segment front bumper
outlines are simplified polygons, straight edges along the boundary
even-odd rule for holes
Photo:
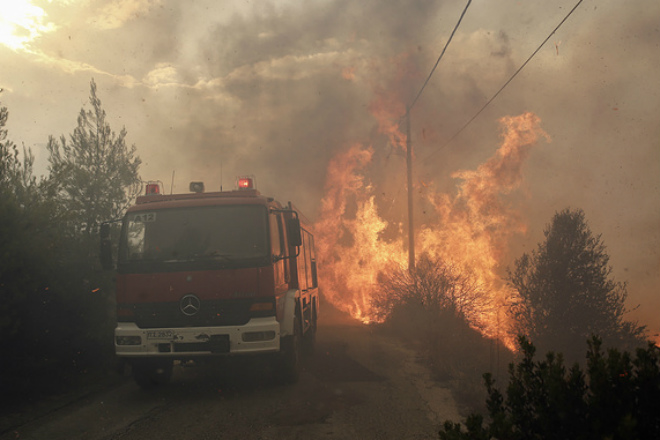
[[[115,330],[115,348],[117,356],[129,358],[148,357],[180,358],[214,356],[268,353],[280,351],[280,325],[274,316],[265,318],[252,318],[247,324],[239,326],[170,328],[144,329],[140,328],[134,323],[119,322]]]

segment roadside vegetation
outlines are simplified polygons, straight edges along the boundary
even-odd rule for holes
[[[467,416],[464,426],[454,421],[446,421],[439,432],[440,440],[487,440],[495,438],[512,440],[535,439],[581,439],[585,440],[616,439],[660,439],[660,379],[660,348],[649,342],[645,348],[638,347],[634,356],[628,352],[615,349],[603,350],[601,338],[593,337],[589,342],[585,369],[576,363],[570,368],[565,367],[562,354],[549,352],[543,360],[535,360],[535,346],[522,336],[519,341],[522,360],[509,366],[509,383],[501,392],[490,374],[484,376],[487,393],[487,417],[475,412]]]
[[[84,374],[111,364],[114,313],[111,275],[100,270],[98,259],[98,243],[97,230],[100,223],[120,217],[140,184],[138,170],[140,163],[135,147],[126,147],[124,129],[118,135],[110,128],[92,79],[89,104],[81,110],[72,135],[48,139],[49,164],[47,176],[34,176],[32,152],[24,147],[20,150],[10,139],[6,127],[10,110],[0,105],[0,298],[0,349],[4,362],[0,363],[0,409],[15,408],[18,404],[50,394],[64,392]]]
[[[523,407],[532,413],[524,417],[542,418],[541,408],[549,414],[596,411],[588,405],[606,405],[603,396],[615,398],[611,387],[620,382],[617,389],[639,403],[626,403],[630,421],[645,416],[643,405],[651,398],[640,387],[648,385],[658,387],[658,348],[645,340],[645,328],[625,318],[626,285],[612,279],[608,256],[601,238],[592,233],[581,210],[566,210],[556,213],[545,231],[545,239],[532,254],[524,254],[509,271],[508,281],[517,293],[503,312],[512,324],[510,336],[519,340],[520,349],[513,353],[497,340],[484,337],[476,323],[470,320],[475,309],[488,307],[488,296],[469,274],[460,273],[449,262],[423,255],[412,272],[400,268],[381,279],[381,295],[373,301],[385,320],[383,327],[394,331],[413,343],[429,362],[438,379],[449,384],[457,401],[464,411],[473,413],[467,421],[472,436],[460,437],[458,423],[445,424],[443,439],[466,438],[582,438],[574,435],[545,436],[543,430],[559,420],[544,420],[530,436],[501,436],[503,423],[515,432],[527,427],[511,426],[519,421],[501,421],[504,413],[513,418]],[[506,379],[507,371],[511,381],[505,401],[494,385]],[[535,363],[532,359],[536,347],[550,353],[545,361]],[[490,412],[493,429],[488,431],[480,425],[487,419],[477,414]],[[567,387],[579,386],[574,395],[555,396]],[[624,375],[628,379],[616,382],[616,374]],[[564,366],[565,361],[572,365],[569,372]],[[583,355],[589,340],[589,353]],[[634,361],[629,353],[637,351]],[[627,422],[620,418],[612,424]]]
[[[614,281],[605,246],[600,235],[594,235],[587,224],[584,211],[567,209],[555,214],[550,224],[544,232],[545,240],[530,254],[524,254],[515,263],[515,268],[509,271],[509,281],[519,294],[509,310],[515,326],[514,332],[519,335],[525,335],[543,352],[549,351],[562,352],[567,362],[583,361],[586,341],[595,335],[602,339],[605,346],[630,351],[644,344],[645,327],[625,319],[627,292],[626,283]]]
[[[658,415],[646,413],[659,405],[658,348],[645,342],[645,327],[626,319],[627,285],[614,280],[602,237],[592,233],[581,210],[559,211],[545,230],[545,239],[534,252],[522,255],[508,274],[508,281],[517,293],[505,311],[515,336],[519,335],[520,350],[511,353],[497,338],[484,338],[478,323],[470,319],[477,310],[490,306],[488,292],[468,273],[462,273],[448,261],[422,254],[414,271],[399,269],[381,277],[381,293],[372,304],[385,320],[382,327],[406,338],[429,360],[437,379],[449,383],[459,404],[473,414],[466,420],[464,430],[458,421],[445,423],[441,438],[660,438]],[[18,403],[67,390],[84,374],[112,366],[114,313],[112,275],[99,269],[97,229],[102,222],[119,219],[140,188],[139,160],[135,147],[125,145],[126,130],[115,133],[109,125],[92,79],[88,106],[80,111],[72,134],[48,139],[49,167],[46,176],[34,176],[32,152],[10,141],[6,126],[10,111],[0,105],[0,298],[0,351],[5,362],[0,363],[0,410],[5,410]],[[509,384],[503,393],[496,387],[508,374]],[[549,353],[543,361],[534,361],[535,350]],[[583,433],[589,427],[602,436],[590,437]],[[550,435],[558,425],[567,430]]]
[[[513,358],[513,353],[497,340],[486,338],[469,320],[479,303],[488,302],[489,298],[480,286],[468,275],[460,273],[457,268],[439,259],[422,254],[412,272],[402,268],[382,277],[380,294],[374,299],[373,305],[384,320],[383,329],[401,337],[417,349],[421,356],[429,362],[436,380],[449,384],[459,405],[469,409],[481,407],[486,395],[482,383],[482,374],[487,371],[500,372]]]

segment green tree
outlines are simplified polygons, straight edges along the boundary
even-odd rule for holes
[[[0,107],[0,299],[0,334],[4,335],[0,342],[0,353],[12,362],[0,362],[0,395],[13,397],[26,395],[30,386],[42,386],[33,378],[43,376],[43,370],[47,369],[53,374],[52,363],[53,355],[62,355],[62,341],[67,340],[53,325],[57,319],[58,312],[66,308],[53,284],[61,273],[57,267],[58,253],[63,243],[56,216],[56,204],[43,195],[44,180],[37,181],[32,171],[33,157],[29,149],[24,148],[22,158],[15,144],[7,139],[6,123],[10,114],[6,107]],[[66,324],[69,329],[74,320],[69,317]]]
[[[515,270],[509,273],[509,281],[519,292],[519,300],[511,308],[518,334],[525,334],[539,347],[544,350],[562,351],[567,359],[577,360],[581,351],[581,343],[593,335],[599,335],[609,344],[623,348],[629,348],[640,343],[644,328],[624,320],[627,291],[625,283],[616,282],[612,279],[608,256],[600,235],[594,237],[586,222],[583,210],[565,210],[556,214],[545,231],[545,239],[531,255],[525,254],[515,262]]]
[[[118,135],[111,131],[96,93],[96,85],[92,80],[90,101],[93,109],[80,112],[77,128],[68,140],[62,136],[60,143],[51,138],[48,145],[50,153],[50,175],[37,181],[32,170],[33,156],[27,148],[21,156],[15,144],[7,139],[6,122],[10,112],[0,106],[0,299],[0,353],[12,362],[0,363],[0,395],[7,396],[0,406],[12,404],[38,394],[60,391],[75,379],[80,372],[104,365],[112,352],[113,304],[111,274],[97,270],[93,253],[99,247],[95,229],[100,221],[120,217],[139,181],[137,172],[140,161],[135,154],[135,147],[126,148],[124,130]]]
[[[90,109],[86,110],[82,108],[77,119],[77,126],[69,137],[61,136],[59,141],[50,136],[48,145],[51,180],[62,201],[64,209],[70,213],[72,222],[89,242],[92,238],[100,222],[120,217],[140,188],[140,180],[138,172],[141,161],[136,154],[136,146],[127,147],[125,138],[127,133],[124,127],[117,135],[106,120],[106,114],[97,95],[97,86],[92,78],[90,85]]]
[[[101,342],[111,342],[114,317],[113,294],[114,285],[111,274],[100,270],[98,254],[99,245],[98,228],[101,222],[120,218],[140,188],[139,167],[141,163],[134,145],[129,147],[126,143],[126,129],[122,128],[119,134],[112,130],[97,94],[97,86],[93,78],[90,83],[89,107],[80,109],[75,130],[67,137],[61,136],[59,141],[50,136],[47,146],[49,153],[49,188],[60,203],[59,219],[61,226],[61,233],[67,237],[67,243],[60,255],[60,269],[62,274],[69,274],[68,279],[59,279],[58,288],[66,297],[64,302],[71,302],[77,309],[71,310],[80,320],[79,347],[89,354],[96,347],[105,347]]]
[[[487,426],[483,415],[474,413],[467,417],[464,430],[459,422],[446,421],[439,433],[441,440],[488,440],[494,438],[512,440],[541,439],[553,440],[574,439],[590,440],[613,439],[660,439],[660,412],[656,411],[660,404],[660,348],[649,342],[646,348],[637,348],[635,357],[615,349],[603,352],[601,339],[594,337],[588,342],[587,367],[584,372],[577,363],[568,370],[564,365],[562,355],[549,352],[543,361],[534,361],[535,347],[525,337],[519,337],[522,359],[517,365],[509,364],[510,381],[503,394],[496,386],[491,374],[484,375],[488,395],[487,404],[489,415]]]
[[[39,231],[43,230],[41,220],[32,214],[38,211],[37,183],[32,174],[33,155],[26,149],[21,159],[17,146],[7,138],[8,134],[6,126],[9,115],[7,107],[0,107],[0,293],[2,300],[0,307],[0,330],[3,335],[14,335],[22,329],[20,312],[30,291],[34,291],[38,283],[33,275],[34,269],[38,269],[44,261],[35,261],[33,250],[38,247],[35,239]]]
[[[33,176],[32,169],[34,159],[30,150],[23,148],[23,158],[21,159],[18,149],[14,143],[7,139],[8,133],[7,129],[5,128],[9,115],[7,107],[0,107],[0,187],[3,192],[3,196],[26,200],[25,193],[29,191],[36,186],[36,180]]]

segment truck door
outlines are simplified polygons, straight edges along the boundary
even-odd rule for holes
[[[290,277],[289,268],[286,252],[287,246],[285,246],[284,237],[283,219],[281,213],[274,211],[270,213],[269,220],[270,229],[271,247],[273,257],[274,283],[276,292],[287,290]]]

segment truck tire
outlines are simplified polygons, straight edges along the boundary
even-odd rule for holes
[[[281,351],[276,359],[275,371],[278,381],[285,384],[291,384],[296,383],[299,379],[301,368],[301,327],[299,319],[297,317],[294,324],[294,334],[292,335],[283,337],[281,341]]]
[[[173,369],[173,361],[169,360],[143,360],[133,362],[132,367],[133,378],[140,387],[146,390],[152,389],[158,386],[168,383],[172,375]]]

